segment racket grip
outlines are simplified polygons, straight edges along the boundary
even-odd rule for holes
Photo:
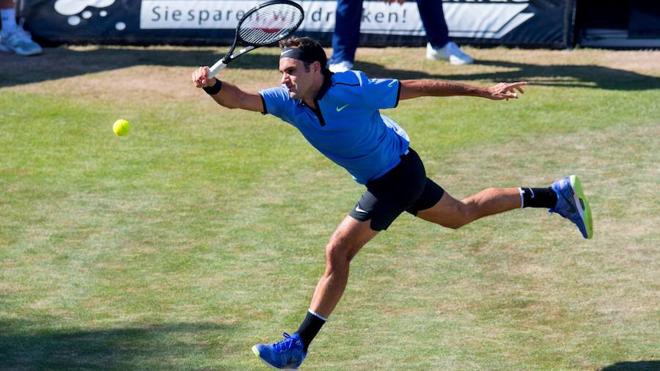
[[[214,65],[210,67],[208,75],[208,78],[212,78],[214,77],[222,70],[228,65],[223,62],[222,58],[221,60],[217,61]]]

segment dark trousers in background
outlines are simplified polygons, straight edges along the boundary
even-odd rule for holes
[[[335,32],[334,32],[332,41],[333,53],[330,63],[337,63],[343,61],[347,61],[354,62],[359,40],[359,33],[363,7],[363,0],[338,0],[337,3]],[[449,33],[445,18],[441,0],[417,0],[417,4],[428,42],[435,48],[443,47],[449,40]],[[396,3],[390,6],[398,6]]]

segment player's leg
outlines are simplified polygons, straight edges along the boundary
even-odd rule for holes
[[[379,232],[370,229],[370,221],[360,221],[348,215],[336,229],[326,247],[325,254],[326,266],[325,271],[318,283],[314,292],[310,306],[305,318],[296,332],[292,335],[284,333],[284,339],[274,344],[258,344],[253,347],[253,352],[270,366],[278,368],[298,368],[305,359],[309,345],[318,333],[341,298],[348,282],[349,268],[350,262],[360,249]]]
[[[326,269],[315,289],[307,315],[294,335],[285,334],[284,340],[274,344],[258,344],[252,350],[265,362],[274,367],[298,367],[305,358],[309,345],[341,298],[347,284],[350,262],[357,252],[381,230],[386,230],[399,215],[418,200],[423,191],[427,181],[423,165],[416,152],[411,149],[401,157],[401,161],[397,166],[381,177],[367,183],[367,189],[348,216],[337,227],[326,247]]]
[[[473,221],[483,217],[500,213],[521,207],[521,202],[520,193],[518,188],[488,188],[461,200],[456,199],[446,192],[442,196],[436,204],[429,208],[418,212],[417,216],[425,220],[450,228],[459,228]]]
[[[370,221],[360,221],[348,215],[340,224],[335,231],[326,247],[325,254],[325,271],[317,285],[311,301],[310,310],[326,318],[330,315],[339,301],[345,289],[348,279],[350,262],[360,249],[378,233],[370,228]]]
[[[347,282],[350,262],[360,249],[380,231],[386,230],[396,218],[419,198],[426,186],[427,180],[422,161],[414,150],[410,149],[407,153],[401,156],[401,161],[397,166],[381,177],[368,183],[366,191],[350,213],[337,228],[326,247],[326,270],[318,284],[312,299],[310,309],[314,312],[324,317],[329,316],[341,297]]]
[[[569,220],[577,226],[584,238],[592,238],[593,232],[591,210],[579,179],[575,175],[555,181],[550,187],[540,188],[523,187],[517,188],[488,188],[478,193],[460,200],[455,199],[434,182],[428,178],[424,192],[414,206],[408,209],[409,212],[425,220],[450,228],[458,228],[480,218],[504,212],[521,207],[544,208],[556,213]]]

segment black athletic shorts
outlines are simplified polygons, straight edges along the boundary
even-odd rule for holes
[[[349,214],[354,218],[360,221],[371,220],[371,229],[378,231],[387,229],[392,222],[404,211],[417,215],[418,211],[430,208],[440,200],[444,193],[442,188],[426,176],[425,170],[422,161],[414,150],[409,149],[408,153],[402,156],[399,164],[384,175],[366,184],[367,190]]]

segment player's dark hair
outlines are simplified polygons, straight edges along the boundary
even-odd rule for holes
[[[311,61],[318,61],[322,68],[322,73],[329,76],[330,72],[327,66],[327,57],[325,51],[319,42],[309,37],[298,37],[292,36],[279,42],[280,48],[298,48],[302,49],[305,55],[311,57]],[[304,62],[305,68],[309,69],[309,63]]]

